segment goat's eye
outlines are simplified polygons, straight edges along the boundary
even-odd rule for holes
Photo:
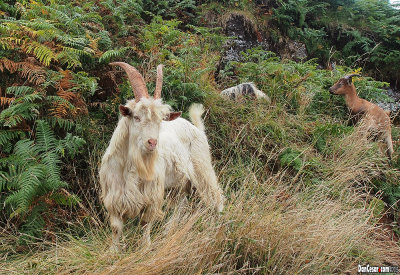
[[[138,116],[133,116],[133,117],[136,122],[140,122],[140,117]]]

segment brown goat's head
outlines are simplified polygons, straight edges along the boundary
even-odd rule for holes
[[[349,74],[351,75],[347,75],[338,80],[333,86],[329,88],[329,92],[332,94],[338,95],[342,95],[347,93],[351,91],[352,83],[352,77],[357,76],[362,76],[358,74]]]
[[[157,78],[155,91],[153,97],[149,96],[146,85],[142,76],[133,66],[123,62],[115,62],[109,64],[113,66],[117,65],[124,69],[127,74],[135,96],[135,100],[129,100],[126,105],[120,105],[119,107],[121,115],[126,118],[127,126],[131,137],[135,147],[139,149],[143,153],[151,153],[156,151],[160,128],[162,120],[173,120],[179,117],[182,112],[171,112],[171,108],[168,104],[163,104],[161,99],[162,79],[162,65],[157,66]]]

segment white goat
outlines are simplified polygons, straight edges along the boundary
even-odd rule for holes
[[[121,117],[111,139],[110,143],[102,159],[100,170],[101,197],[108,212],[112,231],[112,250],[120,250],[119,240],[122,233],[123,223],[126,218],[133,218],[141,214],[141,223],[144,227],[144,240],[149,243],[151,226],[154,221],[162,216],[162,208],[165,190],[169,189],[190,190],[189,186],[193,186],[199,194],[204,203],[214,208],[219,212],[223,209],[224,197],[218,183],[211,161],[210,151],[201,116],[203,112],[202,105],[195,105],[190,112],[191,119],[197,127],[180,117],[181,112],[171,112],[171,106],[162,103],[161,97],[162,75],[162,65],[157,66],[157,80],[154,98],[150,98],[143,77],[135,68],[126,63],[120,62],[115,62],[110,64],[122,67],[127,74],[135,95],[135,100],[129,100],[125,106],[119,105]]]
[[[268,101],[270,101],[269,97],[264,93],[256,88],[256,86],[251,82],[247,83],[242,83],[236,86],[231,87],[226,89],[221,92],[221,96],[228,99],[236,100],[241,98],[246,97],[254,99],[264,98]]]

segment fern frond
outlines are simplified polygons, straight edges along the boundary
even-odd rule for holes
[[[48,42],[58,38],[60,35],[60,31],[55,28],[51,29],[44,29],[42,28],[37,31],[37,40],[42,43],[44,42]],[[42,27],[41,25],[40,27]]]
[[[3,72],[4,72],[4,69],[6,69],[11,73],[13,73],[17,71],[19,67],[18,63],[10,60],[6,58],[1,58],[0,61],[0,71]]]
[[[38,151],[36,147],[34,145],[34,140],[24,139],[19,141],[18,141],[15,146],[13,153],[16,156],[26,160],[26,161],[29,159],[35,159],[38,153]],[[17,162],[19,163],[20,166],[21,164],[21,162]]]
[[[34,92],[35,91],[32,87],[26,86],[11,86],[6,89],[6,92],[10,94],[14,94],[16,96],[23,96],[29,93],[29,94]]]
[[[59,40],[61,42],[67,47],[79,49],[83,49],[85,47],[89,44],[89,41],[84,37],[74,37],[63,35],[57,35],[57,40]]]
[[[9,184],[9,187],[17,191],[14,192],[6,198],[5,203],[7,205],[12,205],[15,210],[13,212],[10,216],[11,218],[19,215],[27,211],[35,196],[38,192],[39,187],[41,183],[45,178],[46,173],[45,172],[46,166],[42,164],[38,164],[31,166],[24,172],[20,174],[17,180]]]
[[[60,96],[49,96],[45,99],[50,102],[51,102],[52,106],[52,107],[49,108],[49,111],[52,116],[63,118],[69,117],[73,117],[77,115],[77,110],[75,106],[68,100],[68,97],[72,98],[74,97],[69,94],[72,92],[63,92],[68,95],[66,98],[64,98]]]
[[[45,82],[45,77],[46,73],[43,69],[42,67],[36,66],[28,62],[19,62],[19,72],[20,76],[27,79],[27,80],[35,85],[39,85]]]
[[[100,39],[100,37],[96,38],[94,38],[88,33],[90,32],[86,32],[86,36],[89,41],[89,45],[88,45],[90,49],[94,52],[96,57],[98,57],[102,54],[100,50],[99,52],[98,46],[98,42]]]
[[[0,192],[2,192],[7,189],[7,184],[9,180],[6,173],[5,173],[1,171],[0,172]]]
[[[123,48],[115,50],[114,49],[110,50],[107,51],[103,53],[103,55],[99,58],[99,62],[102,63],[107,63],[113,58],[120,57],[124,56],[126,52],[130,49],[132,49],[132,47],[123,47]]]
[[[0,107],[3,107],[10,104],[14,101],[15,98],[0,97]]]
[[[57,146],[57,150],[63,157],[65,154],[65,149],[67,149],[68,154],[70,157],[74,157],[82,147],[86,144],[85,140],[77,136],[74,136],[70,133],[68,133],[66,137],[62,140],[60,142],[58,148]]]
[[[37,237],[34,239],[36,239],[41,236],[43,231],[43,227],[45,226],[45,222],[42,216],[42,214],[46,209],[47,207],[45,203],[41,202],[37,203],[33,208],[27,216],[26,222],[22,225],[21,230],[22,233],[24,233],[21,237],[19,241],[20,243],[24,243],[32,239],[32,236]]]
[[[23,39],[15,37],[1,37],[0,40],[0,46],[1,46],[3,50],[8,50],[13,49],[17,46],[23,44]]]
[[[21,138],[23,135],[23,131],[15,130],[0,130],[0,145],[3,146],[7,143],[17,138]]]
[[[56,148],[58,142],[53,132],[48,124],[48,123],[43,120],[37,120],[36,123],[37,132],[36,133],[36,143],[40,151],[43,152],[49,151],[55,148]]]
[[[58,53],[57,52],[56,59],[59,63],[63,65],[67,65],[68,70],[69,69],[72,69],[82,67],[82,63],[80,61],[80,57],[77,53],[69,51],[62,51]]]
[[[47,122],[51,125],[52,129],[53,128],[57,126],[66,131],[70,131],[75,126],[75,122],[73,120],[61,118],[55,117],[46,117],[45,120]]]
[[[52,49],[46,46],[35,41],[31,41],[24,43],[23,48],[26,53],[30,54],[34,54],[35,57],[42,63],[46,66],[49,66],[52,60],[54,60],[56,56]]]
[[[75,84],[72,82],[73,76],[72,78],[71,71],[69,70],[62,70],[60,71],[63,77],[59,82],[60,86],[60,88],[64,90],[72,88]]]
[[[84,50],[72,48],[73,47],[62,46],[62,51],[68,53],[74,53],[78,55],[79,56],[92,56],[93,52],[92,50],[86,47],[85,46]]]
[[[5,126],[12,127],[16,126],[25,120],[29,121],[35,119],[39,113],[38,109],[40,105],[38,103],[34,103],[35,100],[42,100],[43,96],[35,92],[36,93],[26,95],[15,99],[11,105],[0,113],[0,121],[2,121]]]
[[[29,82],[34,84],[35,85],[39,85],[45,82],[45,77],[46,73],[43,69],[42,67],[38,66],[35,65],[30,62],[22,61],[24,62],[15,62],[10,60],[6,58],[1,58],[0,61],[0,70],[2,73],[6,69],[11,73],[18,73],[22,78],[26,78]]]

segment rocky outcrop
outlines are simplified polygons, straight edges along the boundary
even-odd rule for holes
[[[269,34],[260,32],[254,22],[244,14],[240,13],[232,13],[227,16],[223,23],[224,34],[232,38],[227,40],[223,48],[223,52],[216,73],[217,78],[221,70],[225,70],[226,65],[230,62],[234,61],[239,62],[243,61],[241,52],[242,52],[255,47],[260,47],[265,50],[274,52],[283,59],[290,59],[296,61],[303,61],[308,59],[307,49],[304,43],[287,39],[281,39],[276,43],[272,43],[268,41]]]
[[[379,106],[383,109],[391,112],[391,116],[395,116],[398,117],[400,112],[400,92],[391,88],[387,88],[385,92],[387,96],[391,99],[392,102],[387,103],[379,102],[376,104]]]
[[[278,51],[278,56],[279,54],[282,59],[288,59],[293,60],[297,62],[304,61],[308,59],[308,55],[307,51],[306,46],[305,44],[301,42],[288,39],[287,41],[283,43],[278,43],[282,46],[277,49]]]
[[[220,60],[219,64],[217,68],[216,76],[218,77],[220,70],[225,70],[226,65],[230,62],[234,61],[238,62],[243,61],[241,53],[249,49],[260,46],[267,51],[269,47],[268,44],[260,39],[260,35],[257,30],[256,26],[246,15],[238,13],[230,13],[223,22],[223,26],[225,35],[232,38],[227,40],[223,48],[223,53]]]

